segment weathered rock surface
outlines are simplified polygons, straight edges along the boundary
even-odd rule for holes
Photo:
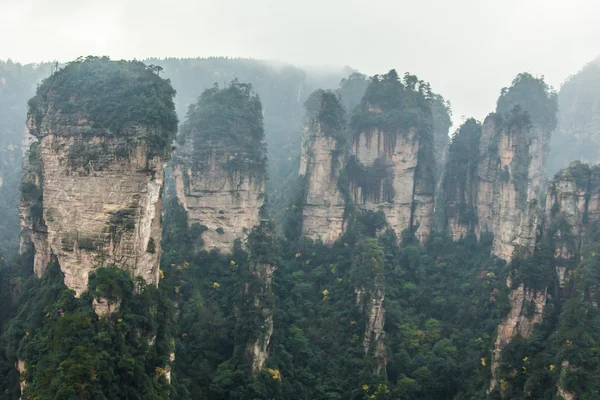
[[[511,306],[511,310],[508,316],[501,321],[498,327],[496,341],[495,339],[493,358],[491,368],[492,378],[490,384],[490,390],[494,389],[498,382],[496,376],[496,372],[500,364],[500,360],[502,352],[507,345],[516,337],[529,338],[533,333],[534,326],[542,322],[548,294],[547,289],[543,291],[536,291],[532,289],[527,289],[524,284],[520,284],[509,296],[509,301]],[[532,311],[526,311],[527,307]]]
[[[191,225],[195,223],[206,226],[207,230],[202,235],[205,249],[218,249],[225,253],[230,252],[236,239],[243,239],[249,230],[260,222],[260,210],[264,203],[264,195],[266,187],[266,179],[241,172],[230,174],[226,169],[222,159],[218,159],[214,154],[210,159],[208,167],[202,170],[196,170],[193,163],[183,162],[176,166],[174,172],[176,192],[178,198],[188,215],[188,223]]]
[[[341,236],[345,228],[344,214],[345,202],[338,185],[340,170],[337,166],[346,163],[348,182],[349,202],[359,210],[382,211],[389,226],[399,236],[405,229],[414,229],[415,236],[421,241],[425,241],[429,236],[433,227],[434,191],[435,184],[433,175],[418,174],[419,166],[419,135],[416,129],[389,134],[377,129],[362,133],[352,141],[346,153],[346,161],[341,161],[335,138],[328,137],[321,132],[317,123],[316,130],[306,129],[303,144],[303,155],[300,173],[306,176],[307,188],[303,213],[303,234],[314,239],[320,238],[327,243],[331,243]],[[358,177],[352,175],[364,173],[365,170],[377,170],[374,177]],[[363,171],[361,173],[348,168],[347,162],[353,163],[354,167]]]
[[[465,202],[464,207],[472,208],[474,216],[467,224],[459,218],[459,206],[454,203],[448,204],[448,227],[453,237],[457,239],[472,231],[479,237],[488,231],[494,235],[492,253],[508,262],[518,248],[525,254],[530,254],[534,250],[537,234],[537,227],[540,222],[541,207],[545,188],[545,161],[547,154],[547,143],[548,133],[536,125],[502,123],[495,114],[490,114],[482,126],[479,141],[479,154],[473,156],[476,166],[476,174],[468,174],[463,178],[467,181],[463,186],[468,192],[461,195]]]
[[[299,174],[304,176],[306,188],[302,221],[302,231],[305,236],[315,240],[320,239],[327,244],[331,244],[342,235],[344,228],[344,215],[345,203],[338,186],[341,157],[337,151],[337,142],[335,138],[326,136],[319,123],[314,121],[306,125],[303,132],[302,143],[301,162]]]
[[[165,160],[159,157],[148,159],[147,149],[142,143],[129,148],[124,139],[110,138],[95,136],[86,137],[83,133],[87,124],[83,122],[78,126],[64,126],[75,135],[65,136],[48,131],[36,142],[41,179],[37,182],[43,193],[42,218],[37,222],[30,215],[31,205],[25,201],[21,208],[22,223],[26,233],[21,241],[23,250],[31,243],[35,249],[35,272],[41,277],[51,256],[55,255],[65,276],[65,284],[79,295],[87,289],[88,275],[100,266],[114,265],[144,279],[148,283],[157,285],[160,254],[161,226],[160,214]],[[30,118],[28,125],[34,129],[35,122]]]
[[[262,264],[255,267],[252,273],[261,283],[259,293],[254,296],[253,301],[253,306],[260,311],[260,315],[262,319],[260,326],[260,333],[259,337],[251,339],[248,343],[246,349],[246,355],[250,363],[253,375],[258,374],[263,368],[266,360],[269,354],[269,346],[274,329],[273,316],[273,310],[271,305],[262,303],[261,299],[267,293],[271,292],[272,277],[277,267],[267,264]]]
[[[216,87],[205,90],[196,103],[191,105],[186,120],[180,129],[178,140],[179,146],[174,165],[177,198],[187,212],[188,224],[201,226],[200,232],[205,250],[217,249],[224,253],[232,252],[235,239],[245,240],[250,230],[259,223],[266,187],[266,152],[261,102],[250,86],[235,80],[222,89]]]
[[[375,361],[374,371],[376,375],[384,371],[387,364],[387,357],[386,353],[384,325],[385,321],[385,308],[384,306],[385,292],[383,288],[383,282],[376,282],[376,290],[367,297],[369,298],[363,299],[366,294],[365,288],[355,289],[358,305],[364,305],[367,316],[367,322],[365,328],[363,343],[364,356],[372,354]]]
[[[369,132],[360,134],[353,142],[351,148],[351,154],[365,168],[380,168],[385,171],[385,177],[368,182],[357,183],[351,180],[349,185],[352,203],[364,210],[382,211],[386,217],[387,223],[399,236],[404,230],[415,228],[415,235],[421,241],[426,240],[431,232],[433,220],[433,177],[422,177],[417,174],[419,166],[419,148],[420,142],[419,135],[416,129],[391,134],[375,129]],[[431,178],[429,182],[425,180]]]

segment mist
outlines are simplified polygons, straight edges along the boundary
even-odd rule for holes
[[[214,56],[247,57],[303,66],[318,66],[327,69],[349,66],[369,75],[386,72],[393,67],[401,73],[409,71],[430,82],[435,90],[451,101],[455,125],[464,116],[482,118],[492,109],[501,87],[508,86],[517,73],[526,71],[536,76],[544,76],[547,82],[558,89],[563,81],[599,54],[600,27],[595,20],[600,11],[600,3],[586,0],[565,1],[559,0],[509,0],[501,2],[427,0],[418,2],[383,0],[376,1],[352,0],[304,1],[244,0],[212,1],[109,0],[101,2],[66,0],[53,1],[33,0],[18,2],[2,0],[0,19],[0,59],[10,59],[21,62],[68,61],[82,55],[108,55],[115,59],[159,57],[203,57]]]

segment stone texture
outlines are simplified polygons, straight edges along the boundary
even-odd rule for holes
[[[43,117],[41,124],[32,117],[28,119],[28,129],[36,131],[37,140],[31,147],[37,146],[38,173],[32,179],[43,192],[43,210],[41,222],[31,217],[28,201],[22,201],[21,213],[23,232],[21,243],[22,252],[33,246],[35,250],[35,271],[38,276],[42,275],[50,258],[55,256],[65,277],[65,284],[79,295],[87,289],[88,277],[97,267],[113,265],[128,271],[135,277],[142,277],[147,283],[157,285],[161,250],[161,199],[163,183],[163,168],[167,159],[160,157],[149,158],[147,146],[131,138],[143,136],[144,127],[129,127],[128,134],[118,137],[95,135],[85,118],[74,122],[50,114]],[[44,119],[50,119],[53,123],[46,123]],[[32,174],[26,171],[25,177]]]
[[[269,346],[274,329],[273,318],[273,308],[267,304],[263,304],[261,298],[264,293],[271,291],[272,277],[277,267],[267,264],[260,264],[254,268],[252,273],[262,284],[260,288],[260,293],[254,296],[253,305],[256,309],[260,310],[260,314],[262,319],[261,324],[261,335],[248,341],[246,348],[246,355],[250,363],[253,375],[258,374],[263,368],[266,360],[269,354]]]
[[[96,314],[100,317],[110,317],[111,314],[119,310],[121,302],[120,300],[112,302],[108,299],[104,297],[100,297],[98,298],[94,298],[92,302],[92,306]]]
[[[334,161],[334,157],[342,157],[334,155],[337,147],[336,140],[324,134],[319,124],[315,123],[314,125],[308,124],[304,128],[302,140],[300,175],[306,176],[306,195],[303,207],[302,232],[306,236],[314,240],[320,239],[327,244],[331,244],[342,235],[344,228],[344,201],[337,185],[341,160]]]
[[[386,166],[388,178],[393,189],[393,195],[391,199],[385,197],[385,183],[381,182],[379,190],[373,195],[363,194],[361,186],[350,185],[351,201],[363,210],[382,211],[386,217],[388,225],[399,235],[405,230],[417,225],[419,226],[415,233],[419,240],[426,240],[431,232],[433,220],[433,191],[419,193],[416,189],[420,187],[416,173],[419,161],[419,145],[418,132],[414,129],[407,132],[398,132],[394,140],[390,140],[389,135],[379,130],[374,130],[368,133],[361,133],[354,141],[351,147],[351,153],[366,167],[372,167],[376,162]]]
[[[318,124],[310,125],[304,131],[300,174],[307,177],[305,202],[303,208],[303,234],[314,239],[320,238],[326,243],[331,243],[340,237],[346,228],[344,218],[345,201],[338,187],[340,167],[350,157],[354,157],[363,167],[370,168],[376,164],[380,168],[385,168],[387,177],[379,182],[380,186],[373,191],[363,193],[364,188],[350,181],[349,188],[350,202],[361,210],[382,211],[390,228],[394,230],[399,237],[404,230],[415,228],[415,236],[423,242],[429,237],[433,224],[435,180],[433,176],[418,175],[419,163],[419,134],[415,129],[390,135],[378,129],[362,133],[352,141],[343,158],[340,152],[335,139],[327,136],[322,132]],[[370,107],[370,112],[378,112],[377,108]],[[394,193],[388,193],[390,187]]]
[[[523,283],[511,292],[509,299],[511,310],[508,316],[503,319],[500,323],[497,330],[497,335],[494,346],[493,361],[492,359],[491,370],[492,376],[490,384],[490,390],[494,389],[498,382],[496,376],[496,372],[499,366],[502,352],[507,345],[516,337],[529,338],[532,334],[535,325],[541,323],[543,319],[543,314],[548,296],[547,290],[541,291],[537,291],[525,288]],[[524,309],[528,306],[532,304],[533,310],[530,316]]]
[[[202,235],[205,250],[218,249],[225,254],[232,251],[235,239],[245,239],[247,232],[260,222],[260,210],[264,203],[264,196],[266,185],[265,179],[247,173],[239,172],[231,174],[225,169],[224,162],[213,154],[204,169],[198,170],[192,161],[184,161],[177,164],[174,170],[175,184],[178,199],[187,212],[189,225],[197,223],[208,228]]]
[[[474,203],[477,217],[473,226],[462,224],[455,214],[448,215],[448,227],[454,239],[459,238],[471,230],[479,237],[487,231],[494,234],[492,253],[508,262],[518,248],[525,254],[531,254],[535,246],[538,226],[541,221],[541,208],[543,201],[545,186],[545,166],[549,134],[537,126],[523,126],[499,127],[496,114],[491,114],[484,120],[480,141],[476,177],[468,176],[464,179],[475,179],[477,182],[468,182],[465,186],[476,193],[465,193],[464,198]],[[520,178],[523,183],[516,183]]]

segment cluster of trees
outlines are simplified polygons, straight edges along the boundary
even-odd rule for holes
[[[236,79],[227,86],[221,89],[216,84],[213,88],[205,90],[195,103],[190,105],[185,121],[181,127],[178,139],[180,146],[179,156],[190,154],[195,160],[194,165],[199,165],[200,169],[213,157],[220,161],[226,162],[226,166],[230,173],[241,171],[261,179],[265,177],[267,164],[266,147],[264,143],[264,128],[261,102],[258,96],[254,93],[250,84],[241,83]],[[186,151],[186,147],[192,150]]]
[[[31,276],[25,279],[16,308],[17,312],[7,325],[2,337],[4,351],[0,360],[0,398],[11,399],[19,398],[19,380],[25,380],[27,384],[22,394],[23,398],[46,398],[83,399],[112,398],[133,399],[142,396],[151,399],[168,398],[170,391],[167,375],[173,334],[172,308],[169,298],[158,289],[138,279],[133,280],[127,272],[111,267],[98,269],[90,277],[88,291],[79,298],[65,286],[64,279],[57,262],[51,262],[41,280]],[[93,300],[103,298],[117,308],[113,313],[98,317],[92,307]],[[20,377],[15,367],[16,359],[24,369]]]
[[[169,81],[160,77],[158,68],[139,61],[112,61],[107,57],[97,57],[89,56],[71,62],[56,71],[42,82],[35,94],[28,102],[30,117],[37,122],[30,133],[41,138],[45,133],[40,125],[41,119],[47,112],[50,103],[58,108],[63,119],[60,124],[70,123],[77,126],[81,118],[88,119],[93,128],[92,134],[118,136],[136,136],[140,127],[146,128],[142,132],[144,141],[149,144],[149,155],[162,155],[170,151],[172,142],[177,131],[178,119],[174,109],[173,99],[176,93]]]

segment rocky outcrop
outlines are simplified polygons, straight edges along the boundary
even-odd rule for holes
[[[557,272],[561,286],[564,287],[568,281],[573,268],[578,264],[581,253],[581,248],[589,223],[600,219],[600,168],[577,162],[572,162],[567,169],[559,171],[549,185],[546,199],[544,223],[544,233],[552,237],[555,248],[555,257],[557,261]]]
[[[251,366],[252,372],[256,376],[263,368],[268,355],[269,346],[274,329],[272,305],[260,299],[273,294],[271,292],[272,276],[277,267],[267,264],[262,264],[255,267],[252,273],[261,284],[259,291],[253,298],[253,307],[258,310],[261,318],[260,325],[260,336],[250,339],[246,348],[246,355]],[[248,286],[245,290],[248,291]]]
[[[421,164],[426,162],[420,147],[424,145],[431,149],[431,143],[423,144],[417,128],[406,131],[388,132],[378,129],[358,134],[352,143],[350,161],[346,168],[349,180],[349,191],[352,204],[363,210],[382,211],[390,228],[400,235],[405,230],[414,228],[415,235],[421,241],[425,241],[431,232],[433,221],[433,199],[434,183],[433,176],[418,173],[426,167]],[[426,160],[434,159],[432,152]],[[373,107],[371,112],[378,113],[377,108]]]
[[[301,163],[299,172],[304,178],[305,189],[301,223],[303,235],[314,240],[320,239],[327,244],[331,244],[341,236],[344,230],[344,215],[345,203],[342,195],[338,187],[338,183],[340,168],[340,157],[337,140],[333,137],[327,136],[318,122],[310,121],[305,126],[302,141]]]
[[[224,253],[231,252],[237,239],[244,240],[251,229],[259,223],[266,189],[266,154],[261,101],[249,85],[237,81],[222,89],[216,88],[205,90],[196,103],[191,105],[185,122],[180,129],[179,144],[174,165],[174,173],[177,198],[186,211],[189,225],[199,224],[204,248],[208,250],[217,249]]]
[[[505,347],[513,340],[517,337],[528,339],[533,333],[534,326],[542,322],[548,294],[546,289],[542,291],[538,291],[526,288],[524,284],[520,284],[509,296],[509,300],[511,308],[509,315],[502,320],[498,326],[491,367],[492,378],[490,384],[490,390],[494,389],[498,382],[496,373],[500,365],[501,355]]]
[[[163,184],[163,169],[170,155],[170,145],[175,133],[177,121],[172,100],[174,92],[169,84],[139,62],[111,61],[107,58],[90,57],[69,64],[45,80],[29,103],[27,127],[34,140],[29,147],[21,189],[22,199],[20,209],[23,231],[21,242],[21,252],[33,248],[35,252],[34,272],[39,276],[43,274],[50,259],[55,256],[63,273],[66,286],[74,290],[77,296],[87,290],[88,276],[100,266],[113,266],[130,272],[133,277],[141,277],[149,284],[158,285],[161,248],[161,200]],[[144,113],[160,117],[159,123]],[[108,107],[117,100],[119,107]]]
[[[374,361],[374,373],[378,375],[385,371],[387,364],[387,356],[385,342],[385,333],[384,329],[385,317],[385,309],[384,305],[385,293],[383,286],[383,276],[380,276],[376,283],[376,287],[373,293],[369,293],[363,288],[356,288],[355,291],[357,305],[363,308],[366,313],[367,317],[363,341],[363,349],[365,357],[372,353]]]
[[[166,160],[160,157],[148,159],[148,152],[144,143],[129,148],[126,140],[96,136],[85,137],[82,132],[88,127],[86,121],[78,126],[64,126],[74,136],[65,136],[48,131],[32,146],[39,158],[42,179],[37,182],[42,193],[42,204],[33,204],[26,199],[22,202],[21,213],[25,235],[21,242],[24,250],[30,242],[35,249],[35,272],[41,277],[52,254],[56,257],[65,276],[65,284],[79,295],[87,289],[88,276],[96,267],[113,265],[130,271],[133,276],[140,276],[150,284],[157,284],[160,254],[161,224],[160,216],[163,181],[163,170]],[[32,207],[41,213],[41,219],[31,215]],[[28,122],[30,129],[37,129],[31,117]]]
[[[472,231],[479,237],[489,231],[494,237],[492,252],[497,256],[509,262],[517,249],[528,255],[534,250],[543,202],[545,178],[544,173],[548,134],[542,128],[517,120],[520,116],[515,114],[502,118],[495,114],[489,114],[481,128],[481,135],[472,134],[468,143],[460,148],[461,152],[479,142],[478,152],[459,161],[467,163],[471,167],[464,171],[459,168],[446,171],[446,180],[454,179],[460,181],[451,186],[452,192],[445,194],[450,197],[446,204],[449,230],[455,240]]]
[[[303,207],[302,233],[312,238],[320,238],[329,244],[339,238],[347,226],[344,216],[354,211],[366,211],[381,212],[385,217],[388,226],[400,237],[402,232],[409,230],[421,241],[427,240],[433,227],[434,193],[436,184],[433,124],[428,101],[422,97],[423,109],[406,105],[400,100],[405,96],[423,96],[422,92],[410,86],[404,87],[399,81],[395,70],[372,81],[360,105],[354,113],[350,126],[344,129],[345,114],[334,94],[322,91],[315,92],[307,102],[306,128],[303,138],[302,162],[300,172],[306,179]],[[387,87],[396,94],[388,98],[379,93]],[[422,120],[408,118],[412,112],[422,115]]]
[[[266,187],[266,179],[241,172],[231,173],[227,171],[224,159],[213,154],[209,161],[206,169],[196,169],[193,163],[189,161],[181,161],[174,169],[175,186],[178,199],[187,212],[189,226],[196,223],[205,226],[202,236],[205,249],[218,249],[225,253],[230,252],[233,248],[234,240],[244,238],[249,230],[260,222],[260,211],[264,203],[264,195]]]

